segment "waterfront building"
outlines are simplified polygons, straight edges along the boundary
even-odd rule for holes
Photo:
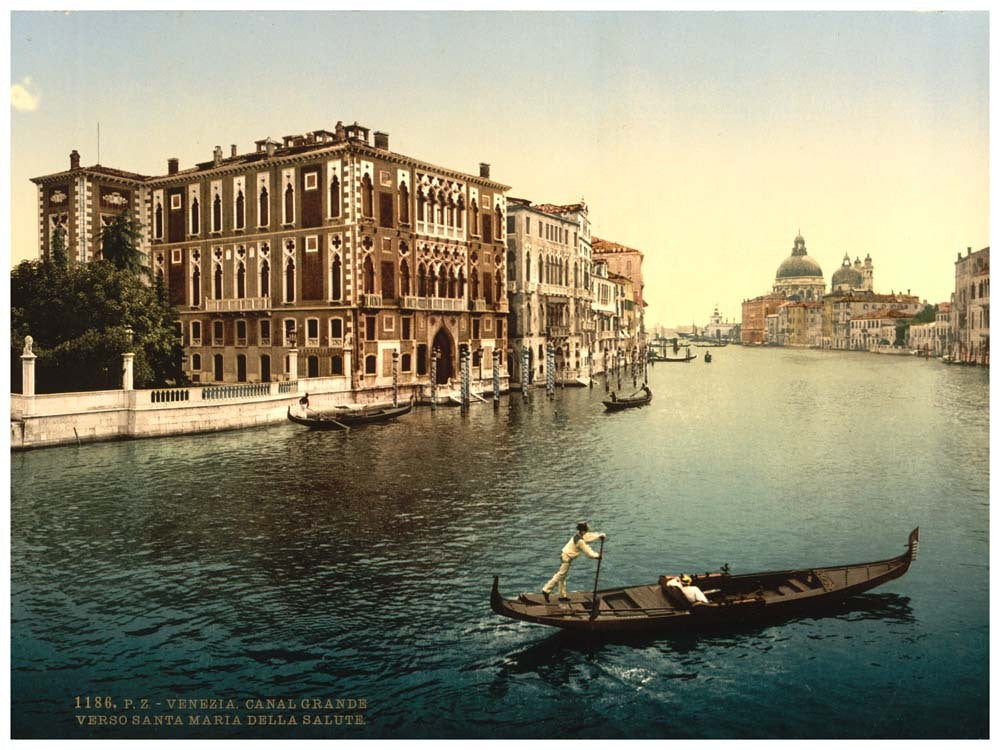
[[[608,276],[609,280],[615,287],[616,344],[615,351],[630,356],[640,343],[641,319],[641,309],[636,299],[636,294],[632,280],[624,276],[609,271]]]
[[[959,253],[955,265],[955,290],[953,295],[951,325],[953,345],[952,354],[962,361],[989,364],[989,246],[973,253],[970,247],[964,257]]]
[[[593,265],[592,282],[592,315],[595,331],[592,352],[594,372],[603,372],[607,363],[613,362],[618,350],[619,327],[618,308],[618,298],[620,287],[610,279],[606,261],[595,261]]]
[[[898,293],[880,294],[864,291],[848,293],[832,293],[824,296],[822,321],[821,346],[829,348],[844,350],[858,348],[852,344],[852,328],[851,321],[858,316],[885,309],[906,312],[913,316],[922,310],[924,305],[916,295]]]
[[[935,321],[921,324],[912,324],[909,329],[908,336],[908,349],[930,356],[940,356],[946,353],[950,337],[950,303],[943,302],[936,305]]]
[[[772,293],[743,301],[742,306],[741,340],[742,344],[761,345],[768,341],[766,319],[776,312],[778,305],[786,301],[784,295]]]
[[[511,358],[509,369],[511,377],[518,382],[522,380],[520,351],[523,346],[529,348],[528,382],[545,376],[546,348],[550,342],[555,347],[557,379],[578,378],[588,374],[593,336],[590,230],[587,206],[583,203],[564,205],[545,204],[535,205],[524,199],[508,198],[507,247],[510,344],[516,356]]]
[[[91,240],[97,227],[125,208],[144,225],[140,248],[153,275],[162,278],[180,314],[188,375],[197,382],[252,382],[329,376],[332,390],[383,388],[393,383],[393,352],[397,353],[400,384],[429,384],[432,358],[441,385],[458,378],[461,351],[470,353],[473,379],[491,379],[492,351],[497,350],[506,369],[506,186],[491,179],[488,163],[475,176],[391,152],[388,134],[338,122],[337,128],[256,141],[254,151],[240,154],[234,144],[227,158],[217,146],[211,159],[181,170],[177,159],[168,159],[166,175],[148,176],[102,167],[81,167],[78,152],[71,153],[70,170],[36,178],[43,254],[49,254],[53,227],[66,227],[70,255],[83,263],[99,254]]]
[[[804,239],[800,233],[795,237],[792,252],[778,267],[772,291],[786,298],[804,300],[821,300],[825,291],[825,284],[822,270],[817,261],[808,255]]]
[[[646,306],[644,299],[644,284],[642,268],[643,253],[636,249],[608,240],[592,237],[592,251],[594,261],[602,260],[607,263],[610,277],[617,275],[627,278],[631,283],[633,294],[632,298],[637,328],[636,333],[637,341],[643,341],[645,333],[644,320],[644,310]]]
[[[897,326],[912,319],[915,313],[907,312],[901,309],[884,309],[877,310],[852,316],[850,323],[850,348],[855,350],[874,351],[884,347],[894,347],[897,335]]]
[[[802,347],[819,346],[822,326],[823,302],[814,300],[810,301],[787,301],[779,305],[775,313],[775,336],[768,342],[782,346]]]
[[[723,319],[718,309],[718,303],[710,317],[708,324],[703,328],[703,335],[709,338],[720,340],[724,339],[727,340],[733,338],[733,331],[737,324]]]

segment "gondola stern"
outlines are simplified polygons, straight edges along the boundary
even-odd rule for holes
[[[919,527],[915,527],[911,532],[908,539],[908,555],[911,562],[916,560],[919,546]]]

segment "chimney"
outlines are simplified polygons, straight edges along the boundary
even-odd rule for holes
[[[386,133],[379,131],[374,131],[374,146],[376,149],[387,150],[389,149],[388,133]]]
[[[487,163],[480,163],[479,168],[480,166],[480,177],[485,178],[490,178],[490,165]]]
[[[269,158],[274,156],[276,147],[276,142],[272,141],[269,138],[266,144],[267,155]]]
[[[216,167],[221,163],[222,159],[222,151],[221,146],[216,145],[213,151],[213,162]]]
[[[77,150],[74,149],[70,155],[70,169],[78,169],[80,166],[80,156]]]
[[[175,157],[168,159],[168,174],[177,174],[179,170],[179,159]]]
[[[971,247],[967,247],[967,256],[965,257],[969,257],[971,254]]]
[[[237,145],[235,144],[231,144],[231,157],[236,157],[237,155]]]

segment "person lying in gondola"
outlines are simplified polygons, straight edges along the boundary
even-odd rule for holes
[[[674,588],[678,590],[680,594],[689,606],[695,606],[699,604],[709,604],[709,600],[699,587],[693,585],[691,576],[686,573],[679,577],[676,576],[668,578],[664,584],[667,589]]]
[[[563,547],[560,554],[561,565],[554,575],[542,589],[542,593],[546,601],[549,601],[550,592],[558,585],[559,600],[568,600],[566,581],[571,564],[582,552],[592,559],[599,559],[600,555],[593,551],[587,543],[606,538],[606,534],[599,532],[590,532],[588,522],[583,521],[577,524],[577,531]]]

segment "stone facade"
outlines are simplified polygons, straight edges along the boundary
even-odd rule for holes
[[[643,256],[642,252],[615,242],[594,237],[592,244],[594,261],[601,260],[607,263],[609,273],[609,277],[621,276],[630,280],[633,293],[634,310],[637,327],[636,332],[637,340],[643,342],[645,336],[644,311],[646,304],[644,300],[644,284],[642,268]]]
[[[955,290],[953,295],[951,327],[952,337],[952,355],[963,362],[989,364],[989,246],[973,253],[969,247],[965,256],[959,254],[955,264]]]
[[[555,347],[556,378],[573,379],[585,377],[589,372],[593,339],[590,242],[590,226],[585,203],[557,207],[552,204],[534,205],[529,201],[511,198],[508,202],[507,231],[507,251],[510,321],[509,341],[516,356],[510,359],[510,377],[520,383],[523,377],[520,352],[524,346],[528,348],[528,383],[545,378],[546,353],[549,342]]]
[[[869,351],[875,351],[881,348],[895,346],[898,325],[913,319],[914,314],[900,309],[883,309],[852,316],[850,323],[850,348],[854,350]]]
[[[750,299],[744,300],[742,304],[741,343],[749,345],[763,345],[767,340],[767,317],[775,313],[779,305],[786,301],[784,296],[779,294],[769,294]]]
[[[227,158],[217,146],[212,159],[184,170],[171,158],[166,175],[150,177],[101,167],[81,168],[76,156],[69,171],[38,178],[40,223],[67,222],[71,256],[86,261],[95,256],[86,227],[103,219],[105,204],[128,207],[146,228],[142,247],[153,273],[163,278],[182,321],[188,375],[197,382],[249,382],[293,379],[299,376],[342,378],[344,391],[384,387],[392,381],[392,352],[398,352],[400,383],[429,384],[432,352],[437,352],[437,380],[443,385],[458,378],[460,351],[470,352],[473,377],[492,378],[492,352],[497,349],[506,370],[506,186],[492,180],[484,163],[477,177],[389,151],[388,134],[375,132],[373,142],[366,127],[338,125],[335,129],[257,141],[255,151],[238,155],[235,145]],[[48,252],[48,238],[43,235],[43,252]]]
[[[916,295],[896,293],[888,294],[878,294],[866,292],[846,294],[828,294],[823,299],[823,308],[821,342],[822,347],[844,350],[858,348],[852,341],[852,320],[860,316],[883,310],[893,310],[907,313],[911,317],[921,311],[924,306]]]

